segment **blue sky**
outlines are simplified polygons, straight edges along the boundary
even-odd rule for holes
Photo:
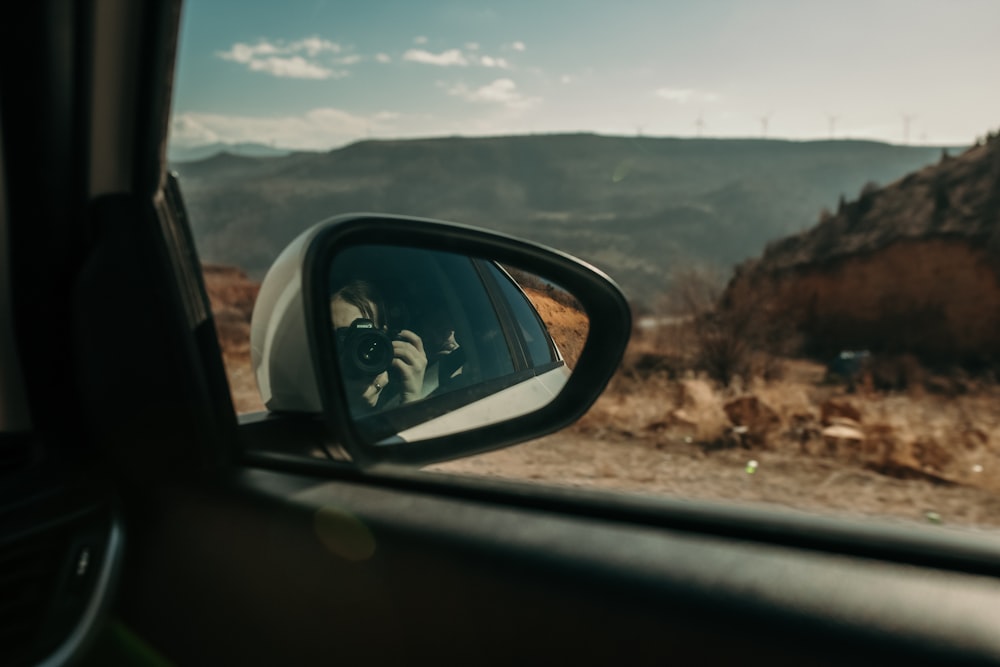
[[[286,1],[185,0],[170,141],[179,147],[204,143],[252,141],[289,148],[325,150],[368,137],[379,138],[587,131],[627,135],[875,139],[897,143],[968,144],[1000,124],[1000,0],[842,0],[822,3],[805,0],[727,0],[623,2],[580,0],[473,2]]]

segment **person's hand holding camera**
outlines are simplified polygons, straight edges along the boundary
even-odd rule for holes
[[[336,330],[341,366],[350,394],[359,398],[362,404],[369,408],[384,407],[381,394],[392,381],[396,386],[390,404],[396,401],[406,404],[423,398],[423,381],[428,361],[422,340],[416,333],[404,329],[394,335],[379,328],[369,319],[356,318],[349,327],[342,327]]]
[[[403,404],[418,400],[422,397],[424,375],[427,367],[427,359],[422,340],[416,333],[408,330],[401,330],[392,342],[393,352],[392,368],[401,384],[400,394]]]

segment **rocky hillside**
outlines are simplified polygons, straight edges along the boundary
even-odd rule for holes
[[[738,269],[726,296],[728,304],[755,304],[770,317],[784,317],[802,333],[813,351],[827,354],[839,349],[860,348],[891,354],[912,354],[931,364],[993,365],[1000,362],[1000,137],[988,136],[986,141],[955,157],[942,153],[941,160],[883,188],[867,185],[855,201],[841,201],[836,213],[825,214],[817,226],[769,245],[760,259],[746,263]]]

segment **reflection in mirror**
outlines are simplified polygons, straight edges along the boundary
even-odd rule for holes
[[[378,444],[409,442],[462,432],[527,414],[547,405],[562,389],[582,349],[588,333],[588,318],[574,296],[543,277],[487,259],[445,252],[383,245],[365,245],[346,248],[335,256],[330,267],[329,302],[341,383],[354,421],[366,441]]]

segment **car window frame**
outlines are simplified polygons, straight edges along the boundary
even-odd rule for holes
[[[430,474],[400,466],[384,465],[368,469],[305,457],[277,457],[240,447],[232,466],[240,471],[267,470],[299,473],[314,480],[348,480],[377,488],[417,488],[428,494],[471,499],[493,498],[496,502],[513,507],[544,507],[561,513],[591,516],[632,526],[639,525],[808,549],[824,553],[853,555],[885,561],[1000,577],[1000,563],[996,546],[972,533],[928,531],[876,518],[826,517],[756,504],[745,506],[732,502],[716,503],[686,498],[644,498],[635,494],[588,491],[452,475]],[[309,437],[322,430],[322,422],[310,416],[315,427]],[[221,368],[221,352],[216,348],[213,355]],[[237,430],[246,431],[251,424],[240,424]],[[230,405],[231,416],[238,417]]]
[[[495,300],[496,308],[505,310],[511,324],[509,334],[516,342],[520,357],[526,368],[550,365],[562,360],[549,331],[534,305],[517,282],[501,264],[494,262],[483,262],[482,272],[484,282],[488,283],[488,289],[491,297]],[[530,351],[530,347],[516,313],[513,305],[509,302],[507,293],[503,290],[498,281],[506,279],[508,283],[523,301],[534,320],[536,327],[540,329],[549,354],[549,360],[541,364],[536,364]],[[498,277],[494,272],[500,273]]]

